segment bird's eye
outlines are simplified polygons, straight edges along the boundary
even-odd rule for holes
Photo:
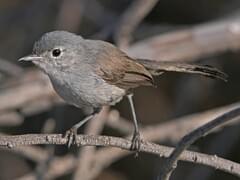
[[[61,49],[54,49],[52,52],[52,56],[55,57],[59,57],[61,54]]]

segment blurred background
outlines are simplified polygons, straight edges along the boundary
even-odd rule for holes
[[[199,115],[207,111],[210,115],[205,117],[210,118],[212,113],[217,111],[221,108],[229,108],[240,100],[240,60],[240,0],[203,0],[199,1],[185,0],[180,1],[176,0],[144,0],[122,0],[118,1],[104,0],[13,0],[0,0],[0,129],[2,134],[47,133],[63,133],[85,116],[80,109],[64,104],[52,89],[46,77],[30,64],[16,62],[19,58],[30,53],[34,42],[44,33],[55,30],[66,30],[80,35],[86,38],[99,39],[111,42],[134,57],[173,61],[187,61],[193,63],[213,65],[230,75],[227,83],[193,75],[177,73],[165,73],[161,76],[156,78],[158,88],[144,87],[134,90],[134,98],[137,114],[141,127],[160,127],[148,139],[164,145],[174,146],[182,136],[203,122]],[[129,180],[140,179],[138,180],[156,179],[162,159],[156,156],[140,153],[138,158],[126,152],[121,154],[121,150],[112,149],[117,155],[110,160],[99,157],[105,152],[103,148],[68,148],[64,146],[52,146],[21,147],[13,150],[0,149],[0,180],[25,179],[53,179],[64,180],[68,179]],[[190,149],[209,154],[215,154],[219,156],[240,163],[239,149],[240,125],[235,123],[209,135],[195,143]],[[117,136],[124,136],[129,134],[132,130],[130,106],[125,99],[118,104],[105,112],[106,120],[100,120],[95,131],[91,130],[94,122],[81,129],[80,133],[93,133]],[[181,161],[171,179],[204,180],[224,179],[233,180],[239,179],[232,175],[207,167]],[[197,121],[194,125],[186,127],[179,125],[188,114]],[[169,127],[168,132],[162,131],[165,127]],[[188,117],[188,122],[192,120]],[[175,123],[174,127],[170,126]]]

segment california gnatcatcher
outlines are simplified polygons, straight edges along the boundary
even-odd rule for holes
[[[139,86],[151,86],[155,85],[152,75],[159,75],[166,71],[174,71],[199,74],[218,79],[226,80],[227,76],[223,73],[215,68],[209,66],[193,65],[184,63],[168,62],[162,62],[131,58],[126,54],[110,43],[98,40],[87,40],[78,35],[63,31],[53,31],[43,35],[34,45],[32,54],[19,59],[21,61],[31,61],[43,70],[49,77],[56,92],[68,103],[84,109],[88,112],[88,116],[67,131],[66,135],[69,139],[68,144],[69,146],[75,138],[78,128],[93,117],[104,105],[113,105],[121,100],[123,96],[127,95],[132,110],[134,125],[134,130],[132,142],[132,149],[139,150],[141,141],[136,115],[130,90]]]

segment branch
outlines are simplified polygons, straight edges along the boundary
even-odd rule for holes
[[[185,116],[180,118],[175,119],[158,125],[148,126],[141,129],[141,133],[145,140],[152,141],[157,141],[159,142],[168,140],[174,143],[178,141],[183,136],[188,133],[192,130],[208,122],[212,119],[220,115],[224,112],[231,110],[239,106],[239,103],[233,104],[213,109],[203,112]],[[130,151],[123,151],[120,149],[111,147],[99,148],[94,155],[92,164],[91,173],[89,179],[93,179],[97,177],[98,174],[113,163],[122,158],[130,154]],[[69,160],[72,163],[66,163],[66,158],[55,158],[56,162],[52,162],[46,175],[47,177],[56,178],[72,171],[78,164],[76,158],[69,158],[75,160],[74,162]],[[132,124],[120,117],[118,112],[113,110],[110,111],[107,123],[114,121],[114,125],[112,127],[112,123],[110,123],[111,127],[116,128],[123,134],[130,134],[132,131]],[[232,121],[228,123],[227,122],[226,126],[233,126],[240,121]],[[33,157],[40,156],[38,155],[44,153],[28,153],[24,153],[26,156],[32,154],[33,154]],[[32,158],[32,155],[30,157],[26,157],[32,160],[37,158]],[[24,152],[25,147],[21,147]],[[60,165],[64,163],[64,168]],[[217,128],[216,130],[218,131],[221,129]],[[44,155],[40,160],[45,157]],[[16,148],[12,149],[16,151]],[[32,175],[33,179],[34,179],[34,175]]]
[[[128,47],[131,40],[131,35],[132,33],[138,25],[144,18],[152,9],[156,4],[159,0],[147,0],[149,1],[143,0],[135,0],[127,9],[122,16],[119,24],[116,28],[116,29],[115,37],[116,43],[120,48],[124,48]]]
[[[22,124],[24,120],[23,116],[19,113],[14,111],[3,111],[5,112],[0,112],[0,126],[16,126]]]
[[[0,58],[0,71],[2,71],[2,72],[12,76],[18,76],[23,73],[23,69],[19,66],[7,60]]]
[[[206,136],[210,131],[218,126],[223,124],[231,120],[240,116],[240,107],[223,114],[215,119],[204,125],[198,128],[182,138],[182,139],[178,144],[174,151],[171,154],[164,165],[163,165],[161,170],[160,172],[160,176],[159,176],[161,180],[167,180],[170,178],[171,174],[175,168],[177,164],[177,162],[184,150],[185,150],[193,143],[198,139],[201,137]]]
[[[62,29],[67,30],[73,32],[77,32],[78,29],[82,19],[83,13],[85,7],[85,3],[84,0],[64,0],[61,4],[60,10],[57,18],[56,27],[58,29]]]
[[[222,52],[229,50],[233,50],[232,51],[240,49],[240,16],[234,18],[226,20],[215,22],[206,23],[201,25],[197,25],[187,29],[183,30],[179,30],[151,37],[152,38],[145,39],[132,45],[126,52],[133,57],[138,57],[144,59],[150,59],[162,61],[180,61],[193,60]]]
[[[23,107],[27,104],[31,104],[31,102],[37,102],[40,98],[40,100],[47,99],[47,100],[53,102],[51,103],[56,102],[57,97],[48,79],[42,72],[36,71],[28,71],[22,75],[20,79],[15,79],[10,80],[10,82],[6,84],[4,89],[0,91],[0,111],[5,111],[10,109],[14,109]]]
[[[63,138],[61,134],[26,134],[28,135],[5,136],[0,136],[0,146],[5,146],[11,148],[18,146],[30,145],[45,144],[51,144],[66,145],[68,141],[67,142],[67,138]],[[186,151],[180,155],[180,160],[201,164],[213,167],[226,172],[240,177],[240,165],[234,162],[225,159],[210,155],[190,151]],[[127,150],[130,150],[131,145],[131,141],[126,139],[108,136],[84,135],[77,135],[76,140],[77,146],[107,146],[116,147]],[[143,141],[140,148],[140,152],[144,152],[148,153],[155,154],[161,157],[168,157],[173,148],[168,147],[144,141]]]

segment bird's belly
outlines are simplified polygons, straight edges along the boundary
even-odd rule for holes
[[[76,106],[80,108],[92,107],[93,108],[99,108],[103,106],[104,105],[113,105],[121,100],[123,96],[124,96],[126,92],[122,89],[117,87],[118,86],[111,85],[107,83],[103,80],[102,79],[98,80],[94,79],[89,79],[85,81],[78,81],[75,77],[74,80],[76,81],[70,80],[67,82],[55,80],[54,81],[50,78],[52,82],[54,88],[59,95],[68,103]]]

